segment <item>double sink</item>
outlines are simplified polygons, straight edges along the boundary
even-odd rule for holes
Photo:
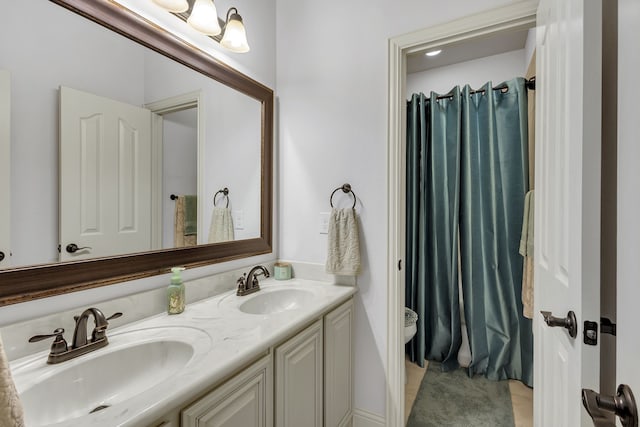
[[[46,354],[41,353],[20,359],[11,364],[12,372],[26,416],[27,426],[59,425],[78,425],[90,422],[91,414],[102,413],[107,420],[107,412],[131,410],[132,401],[155,389],[172,388],[184,378],[202,369],[203,361],[225,341],[234,338],[229,336],[217,336],[216,329],[205,325],[207,318],[200,315],[207,312],[211,324],[223,322],[222,318],[236,317],[238,323],[246,322],[246,318],[254,318],[249,322],[259,324],[270,316],[281,316],[294,311],[302,312],[313,305],[318,296],[317,286],[304,289],[293,280],[286,285],[273,284],[250,296],[239,297],[232,293],[221,295],[193,310],[200,314],[187,321],[180,322],[180,316],[161,315],[110,332],[108,346],[72,360],[53,365],[46,364]]]

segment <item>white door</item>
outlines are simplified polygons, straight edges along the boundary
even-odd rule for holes
[[[535,366],[534,391],[534,425],[539,427],[592,426],[592,420],[582,406],[581,388],[599,390],[599,347],[583,344],[583,321],[588,320],[599,322],[600,302],[600,236],[601,58],[601,33],[602,5],[600,0],[541,0],[538,11],[537,44],[535,230],[534,360]],[[566,329],[546,325],[539,311],[550,311],[554,316],[563,318],[572,310],[577,320],[576,338],[572,338]]]
[[[617,299],[616,376],[617,384],[628,384],[635,395],[636,403],[640,403],[640,369],[638,365],[640,358],[640,334],[638,330],[640,323],[640,311],[638,306],[640,299],[640,259],[639,255],[640,225],[638,218],[640,211],[640,122],[638,114],[638,101],[640,97],[640,88],[637,81],[640,64],[640,51],[637,44],[640,39],[640,2],[636,0],[619,0],[618,44],[618,174],[617,269]]]
[[[10,195],[10,162],[11,158],[10,153],[10,75],[7,70],[0,70],[0,269],[10,267]]]
[[[82,259],[151,250],[151,114],[149,110],[61,86],[60,94],[60,260]],[[76,251],[66,249],[73,244],[82,249]]]

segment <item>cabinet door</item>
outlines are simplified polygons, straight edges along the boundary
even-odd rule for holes
[[[276,427],[323,427],[323,325],[321,319],[308,328],[277,348],[275,353],[276,361]]]
[[[272,360],[270,354],[254,364],[224,384],[182,411],[182,427],[273,427]]]
[[[352,335],[353,331],[353,301],[350,300],[325,316],[324,325],[325,362],[324,381],[325,386],[324,393],[324,408],[325,423],[326,427],[340,427],[348,425],[351,421],[352,415],[353,375],[352,369],[353,355]]]

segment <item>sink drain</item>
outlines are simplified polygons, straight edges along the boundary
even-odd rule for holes
[[[102,410],[107,408],[111,406],[112,405],[104,404],[95,408],[89,412],[91,414]]]

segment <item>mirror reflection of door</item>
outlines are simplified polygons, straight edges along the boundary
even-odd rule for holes
[[[10,80],[10,75],[8,71],[4,70],[0,70],[0,269],[10,267],[10,169]]]
[[[149,110],[69,88],[61,87],[60,95],[60,261],[82,259],[151,250],[151,114]]]
[[[198,189],[198,169],[197,164],[198,142],[198,116],[196,106],[188,109],[162,114],[162,135],[163,171],[162,211],[163,215],[162,238],[162,248],[168,248],[190,246],[197,244],[197,199],[187,199],[196,197]],[[184,227],[185,217],[188,224],[194,224],[190,227]],[[181,217],[183,225],[178,221]],[[179,216],[177,210],[182,210]]]

